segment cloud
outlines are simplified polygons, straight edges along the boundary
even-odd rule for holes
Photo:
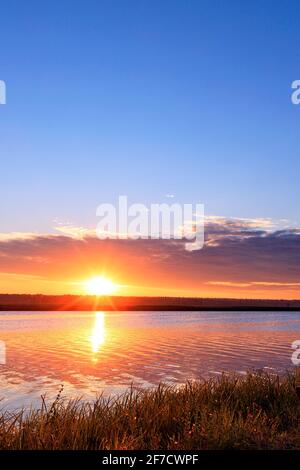
[[[65,235],[75,239],[79,239],[83,240],[85,237],[90,236],[96,236],[96,230],[86,229],[88,228],[83,227],[79,227],[72,224],[59,224],[54,227],[54,230],[62,233]]]
[[[242,287],[240,288],[257,286],[274,287],[300,287],[300,282],[267,282],[269,281],[263,282],[264,281],[258,282],[242,282],[222,281],[210,281],[205,284],[217,286],[236,287]]]
[[[60,227],[62,234],[0,234],[0,272],[23,274],[38,276],[51,280],[73,281],[102,270],[113,272],[126,284],[149,286],[156,286],[160,288],[174,288],[179,292],[188,290],[196,293],[225,292],[229,289],[233,290],[255,291],[261,294],[264,290],[283,291],[300,292],[300,229],[296,227],[289,228],[281,223],[277,224],[269,219],[230,219],[211,217],[205,221],[205,244],[203,249],[190,252],[185,249],[185,240],[154,240],[149,239],[133,240],[127,239],[99,240],[93,231],[72,226]]]

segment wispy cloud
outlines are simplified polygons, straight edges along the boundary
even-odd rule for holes
[[[54,230],[72,238],[77,239],[81,239],[82,241],[85,237],[90,236],[96,236],[96,230],[89,229],[84,227],[79,227],[72,224],[59,224],[54,227]]]
[[[262,282],[264,281],[258,282],[242,282],[222,281],[210,281],[205,284],[217,286],[234,287],[238,287],[242,288],[249,287],[261,286],[268,287],[282,287],[284,288],[289,287],[300,287],[300,282],[267,282],[269,281]]]

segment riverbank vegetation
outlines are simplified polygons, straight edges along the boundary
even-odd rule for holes
[[[107,398],[100,396],[92,403],[87,403],[81,400],[68,400],[63,397],[63,390],[59,393],[55,401],[50,405],[42,398],[40,408],[14,412],[0,411],[0,449],[178,449],[300,449],[300,402],[297,392],[297,378],[295,374],[288,375],[283,378],[265,373],[249,373],[246,377],[224,375],[220,378],[187,383],[180,387],[161,385],[153,389],[139,391],[132,389],[118,398]]]

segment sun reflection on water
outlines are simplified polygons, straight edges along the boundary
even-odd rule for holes
[[[92,350],[94,354],[98,353],[102,345],[104,344],[105,340],[106,333],[105,328],[105,313],[103,312],[96,312],[95,316],[95,320],[92,332],[90,339]]]

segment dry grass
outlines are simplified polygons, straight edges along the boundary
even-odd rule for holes
[[[300,449],[300,412],[299,399],[295,390],[296,380],[295,375],[290,375],[281,380],[277,376],[258,373],[249,373],[245,378],[223,376],[219,379],[189,383],[180,388],[170,387],[162,385],[152,390],[138,392],[131,390],[118,399],[99,397],[92,405],[79,400],[67,401],[59,394],[50,407],[43,401],[40,409],[13,413],[4,412],[0,413],[0,449],[188,449]]]

